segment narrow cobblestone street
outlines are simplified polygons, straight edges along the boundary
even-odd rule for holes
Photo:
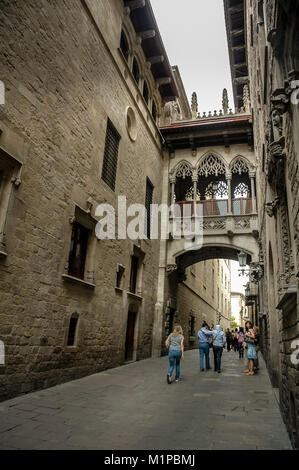
[[[187,351],[182,367],[182,382],[166,385],[167,358],[148,360],[128,365],[50,389],[11,400],[0,404],[0,449],[64,449],[161,450],[165,449],[213,450],[232,449],[292,449],[263,360],[258,376],[248,377],[243,374],[244,364],[234,352],[224,352],[223,372],[220,376],[212,371],[199,372],[198,351]]]

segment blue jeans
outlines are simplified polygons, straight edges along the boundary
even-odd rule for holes
[[[205,356],[206,369],[210,369],[210,363],[209,356],[210,352],[209,343],[203,342],[199,342],[200,363],[200,368],[202,372],[204,369],[204,358]]]
[[[223,347],[213,346],[214,360],[214,370],[217,371],[221,371],[221,362],[223,351]]]
[[[175,379],[178,380],[179,380],[180,376],[180,363],[182,356],[182,352],[177,350],[169,350],[169,358],[170,368],[168,372],[169,376],[171,377],[173,373],[174,369],[175,365],[176,367],[176,374]]]

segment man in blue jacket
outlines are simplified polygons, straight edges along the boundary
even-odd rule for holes
[[[199,348],[200,358],[200,370],[204,372],[204,358],[205,356],[206,370],[207,370],[211,369],[210,365],[209,354],[210,350],[209,349],[209,345],[210,339],[214,332],[210,330],[208,324],[204,322],[200,331],[198,331]]]
[[[221,362],[224,346],[225,348],[226,341],[226,337],[224,333],[221,329],[221,325],[217,325],[215,331],[214,329],[212,333],[213,337],[213,342],[214,364],[214,368],[215,372],[221,373]]]

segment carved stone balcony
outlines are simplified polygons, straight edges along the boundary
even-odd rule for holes
[[[254,260],[258,260],[258,214],[252,211],[251,198],[232,200],[232,212],[228,211],[229,205],[227,200],[213,200],[197,202],[195,207],[194,201],[187,201],[175,204],[174,208],[180,209],[174,210],[170,217],[169,224],[169,238],[167,262],[168,265],[176,265],[177,259],[183,255],[187,251],[192,252],[188,256],[192,258],[192,253],[204,247],[216,247],[226,255],[228,250],[233,250],[236,252],[243,250]],[[182,215],[180,210],[182,206],[189,209]],[[196,215],[193,214],[196,206]]]

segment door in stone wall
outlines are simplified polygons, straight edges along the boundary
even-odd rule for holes
[[[126,337],[125,356],[125,360],[128,361],[133,361],[134,349],[135,327],[136,323],[136,313],[134,312],[129,311],[128,313],[127,330]]]

